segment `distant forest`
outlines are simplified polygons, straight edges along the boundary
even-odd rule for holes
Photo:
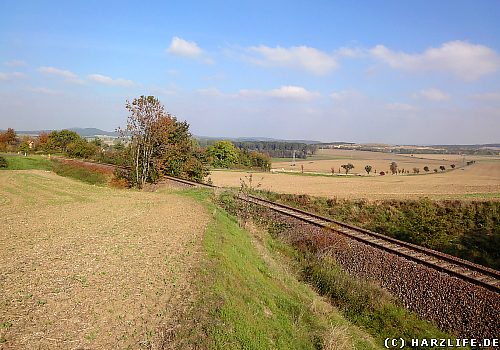
[[[242,150],[252,151],[256,151],[267,154],[273,158],[292,158],[295,151],[295,157],[304,159],[311,155],[315,154],[318,148],[317,145],[311,144],[291,142],[267,141],[245,141],[241,142],[233,142],[236,147]]]

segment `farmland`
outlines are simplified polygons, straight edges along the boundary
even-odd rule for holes
[[[460,168],[464,159],[457,155],[401,155],[373,152],[337,150],[321,150],[315,156],[303,161],[297,161],[294,167],[290,161],[273,163],[273,168],[280,173],[256,173],[254,177],[255,183],[261,183],[261,188],[276,192],[351,199],[365,198],[370,199],[412,199],[422,197],[429,197],[433,199],[500,199],[500,157],[468,156],[465,161],[476,160],[474,164]],[[241,179],[249,173],[232,171],[212,171],[211,178],[215,185],[238,187]],[[387,172],[391,161],[397,162],[398,167],[412,171],[413,166],[420,169],[420,175],[374,175],[366,176],[365,165],[371,165],[374,170]],[[365,175],[358,176],[338,174],[339,167],[347,163],[352,163],[355,167],[351,172]],[[449,170],[452,163],[458,168],[448,171],[434,173],[433,169],[443,165]],[[430,166],[429,174],[423,171],[423,166]],[[301,173],[301,165],[304,165],[304,174]],[[335,170],[335,175],[331,175],[332,166]]]
[[[463,165],[464,159],[461,155],[421,154],[410,155],[408,154],[398,154],[352,150],[332,149],[321,149],[313,156],[304,160],[296,161],[296,165],[292,167],[292,162],[288,161],[273,162],[273,168],[278,169],[301,171],[302,164],[305,172],[316,172],[331,173],[332,166],[337,174],[340,169],[343,173],[342,164],[350,163],[354,165],[354,169],[350,173],[359,174],[366,174],[364,167],[371,164],[374,172],[389,172],[389,166],[391,162],[396,162],[399,169],[409,170],[411,172],[414,167],[419,168],[423,174],[425,165],[429,167],[430,171],[442,165],[448,168],[454,163],[457,167]],[[487,157],[477,157],[466,156],[465,161],[473,159],[490,159]],[[500,157],[496,159],[500,161]]]
[[[104,349],[149,346],[154,342],[159,329],[168,327],[182,311],[190,294],[191,270],[199,258],[200,242],[209,217],[203,207],[193,200],[173,194],[115,190],[110,188],[94,186],[58,176],[45,170],[0,171],[0,247],[1,280],[0,301],[2,308],[2,349],[100,348]]]
[[[179,191],[167,187],[154,192],[123,190],[94,185],[59,176],[48,170],[0,170],[0,250],[0,301],[1,308],[0,349],[91,349],[184,348],[220,348],[289,349],[299,344],[302,349],[315,349],[318,342],[326,343],[339,342],[347,348],[379,349],[373,335],[346,320],[343,315],[290,272],[281,254],[266,245],[273,240],[261,231],[257,240],[250,232],[240,228],[233,218],[210,202],[210,193],[202,191]]]

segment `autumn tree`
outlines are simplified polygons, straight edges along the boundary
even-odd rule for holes
[[[365,167],[365,171],[367,172],[368,176],[369,174],[372,170],[372,166],[368,165],[366,165]]]
[[[354,169],[354,165],[350,163],[346,164],[340,166],[345,170],[346,176],[350,170]]]
[[[148,182],[155,182],[162,174],[193,179],[200,182],[208,173],[206,165],[207,161],[204,153],[196,147],[189,132],[189,125],[186,121],[180,122],[173,116],[165,111],[164,107],[155,96],[142,96],[131,101],[127,101],[126,106],[129,113],[126,130],[122,131],[123,136],[128,136],[130,140],[130,160],[131,170],[130,179],[132,184],[140,188]]]
[[[12,151],[15,147],[15,146],[18,142],[18,140],[16,132],[12,128],[8,128],[5,132],[0,132],[0,151]]]

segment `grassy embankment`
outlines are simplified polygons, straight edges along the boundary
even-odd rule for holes
[[[265,191],[260,191],[269,199],[278,201],[326,216],[399,239],[460,257],[496,269],[500,269],[500,202],[486,200],[478,201],[441,200],[437,201],[428,199],[410,200],[381,200],[377,201],[332,199],[304,195],[278,194]]]
[[[259,241],[266,247],[267,251],[287,266],[293,277],[308,285],[312,285],[317,292],[326,298],[335,308],[335,313],[340,312],[342,317],[365,331],[373,337],[378,345],[382,345],[385,338],[398,338],[402,337],[406,339],[417,338],[441,338],[451,336],[439,330],[429,322],[419,319],[417,315],[407,310],[396,300],[380,287],[373,283],[351,277],[337,266],[330,258],[318,258],[306,251],[302,251],[280,240],[279,236],[280,226],[272,224],[268,228],[270,233],[260,231]],[[232,211],[238,207],[231,195],[221,195],[220,200],[224,207]],[[236,282],[235,287],[241,284]],[[263,290],[258,290],[259,294]],[[291,290],[295,290],[293,286]]]
[[[76,179],[89,184],[98,185],[104,185],[109,182],[110,178],[104,174],[100,172],[66,163],[56,159],[50,159],[44,156],[36,155],[31,155],[26,157],[15,155],[1,155],[7,161],[7,168],[0,168],[0,170],[27,170],[32,169],[52,171],[59,175]]]
[[[193,314],[188,317],[193,324],[182,331],[177,337],[183,345],[195,343],[202,348],[223,349],[366,349],[381,348],[368,333],[345,319],[338,310],[331,306],[307,285],[298,281],[295,276],[284,263],[285,257],[281,250],[287,249],[265,232],[254,230],[254,235],[241,228],[235,218],[218,208],[211,201],[207,191],[191,190],[183,193],[200,201],[213,213],[213,220],[206,232],[204,243],[206,258],[198,284],[200,298]],[[198,335],[205,334],[205,338]]]

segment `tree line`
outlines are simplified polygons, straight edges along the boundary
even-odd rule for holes
[[[254,151],[267,154],[269,157],[276,158],[292,158],[294,154],[296,158],[305,159],[309,156],[315,154],[318,148],[317,146],[318,145],[294,142],[272,141],[241,141],[233,143],[239,150]]]
[[[61,154],[68,157],[88,159],[122,166],[130,170],[125,171],[120,167],[114,174],[119,179],[125,180],[132,186],[142,188],[147,182],[156,182],[164,175],[168,175],[202,182],[209,173],[210,167],[223,168],[255,168],[266,171],[270,169],[271,161],[268,155],[257,151],[237,148],[234,144],[228,141],[218,141],[208,147],[201,147],[189,131],[189,124],[185,121],[179,121],[176,117],[165,111],[164,107],[155,96],[141,96],[130,102],[126,101],[126,108],[129,113],[126,128],[120,130],[122,140],[113,145],[107,145],[97,138],[90,141],[69,130],[54,131],[40,134],[36,137],[28,136],[19,137],[12,128],[0,133],[0,152],[19,152],[25,155],[29,153]]]

